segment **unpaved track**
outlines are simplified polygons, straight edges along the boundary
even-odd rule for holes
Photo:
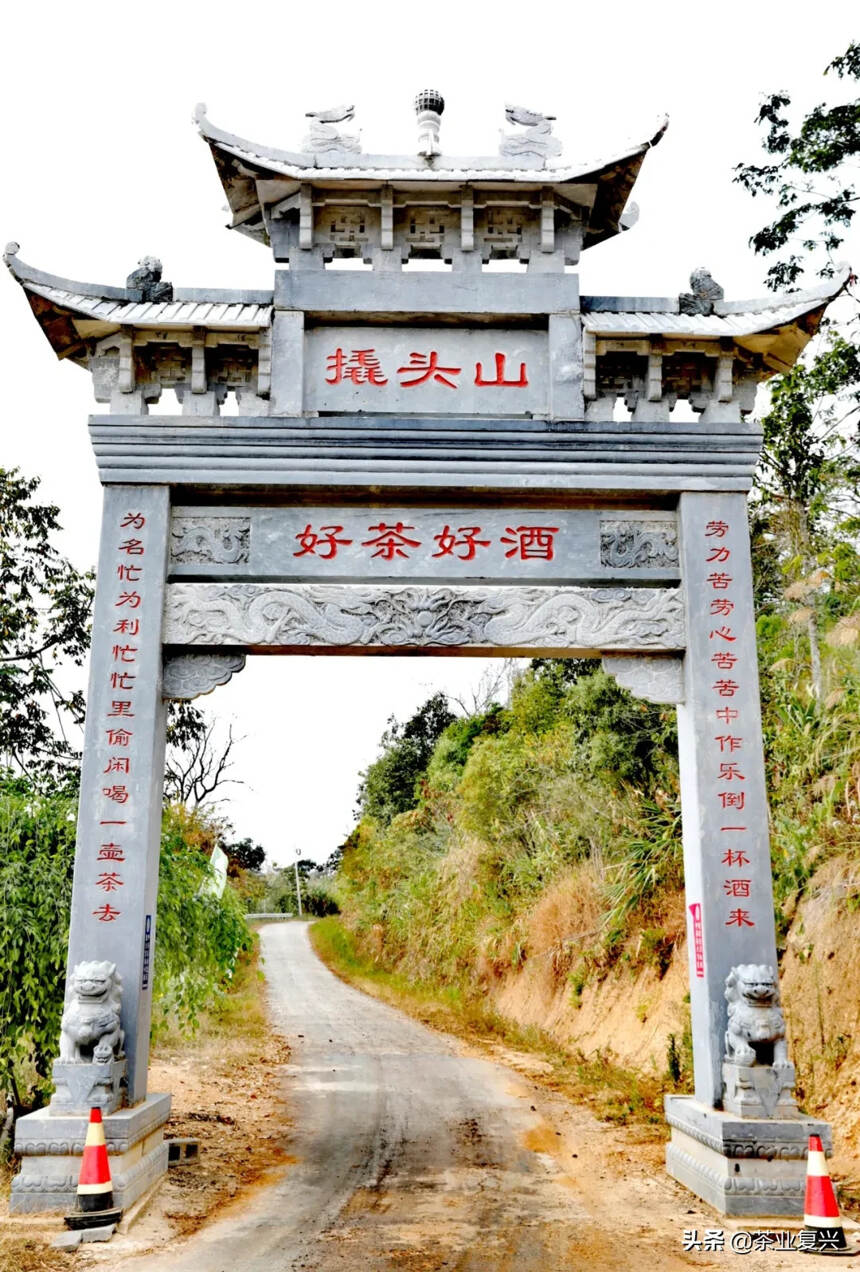
[[[506,1066],[467,1054],[465,1046],[344,985],[315,958],[303,923],[265,926],[261,934],[272,1017],[292,1045],[292,1062],[286,1069],[286,1097],[291,1119],[286,1148],[297,1159],[278,1182],[231,1206],[222,1219],[167,1252],[113,1264],[161,1272],[375,1272],[456,1269],[460,1272],[553,1272],[557,1269],[669,1269],[736,1266],[738,1255],[681,1253],[681,1228],[718,1226],[718,1221],[652,1165],[625,1159],[624,1140],[557,1095],[546,1094]],[[805,1267],[803,1255],[766,1254],[745,1256],[744,1269]]]

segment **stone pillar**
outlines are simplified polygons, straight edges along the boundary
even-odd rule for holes
[[[685,663],[685,702],[678,707],[679,747],[696,1099],[709,1106],[721,1106],[725,1019],[725,981],[732,967],[746,962],[777,966],[748,526],[745,496],[738,494],[715,495],[692,493],[680,496],[681,565],[687,605],[688,642]]]
[[[167,1147],[160,1132],[171,1108],[169,1095],[146,1095],[165,744],[161,640],[170,514],[168,487],[118,485],[106,487],[95,603],[77,833],[67,975],[82,961],[114,962],[122,982],[121,1016],[130,1108],[104,1108],[116,1203],[127,1207],[167,1169]],[[13,1179],[10,1207],[13,1212],[72,1207],[86,1131],[86,1108],[78,1107],[69,1092],[86,1090],[87,1071],[109,1067],[78,1062],[56,1062],[57,1093],[50,1107],[18,1119],[15,1146],[22,1159],[22,1171]]]
[[[297,417],[302,414],[304,390],[304,315],[300,311],[276,309],[273,318],[272,333],[270,410],[272,415]]]
[[[754,1081],[775,1092],[768,1111],[749,1117],[723,1111],[725,1074],[741,1067],[724,1065],[727,1018],[726,981],[732,969],[744,964],[766,965],[776,973],[777,964],[747,509],[743,494],[684,493],[679,508],[681,567],[687,606],[687,647],[684,663],[684,702],[678,706],[678,725],[695,1097],[666,1097],[666,1111],[674,1135],[666,1153],[669,1173],[727,1214],[802,1214],[806,1136],[814,1130],[829,1142],[829,1128],[799,1116],[791,1096],[791,1067],[773,1068],[771,1061],[741,1071],[755,1104]]]
[[[122,978],[122,1022],[128,1066],[128,1103],[134,1105],[146,1097],[165,744],[165,709],[161,695],[161,625],[165,591],[170,509],[168,487],[117,486],[106,487],[94,613],[69,945],[68,971],[81,961],[108,960],[115,963]]]

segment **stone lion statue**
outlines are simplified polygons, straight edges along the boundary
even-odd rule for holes
[[[760,1064],[781,1068],[790,1068],[787,1051],[784,1016],[779,1003],[779,990],[777,978],[772,966],[747,964],[733,967],[726,980],[725,996],[728,1002],[728,1026],[725,1036],[725,1058],[729,1062],[745,1066]]]
[[[61,1022],[60,1061],[76,1063],[93,1061],[104,1063],[122,1054],[124,1035],[120,1026],[121,980],[114,963],[93,961],[76,964],[71,974],[67,991],[67,998]]]

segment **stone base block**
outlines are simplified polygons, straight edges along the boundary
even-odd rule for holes
[[[764,1065],[743,1065],[725,1060],[722,1066],[723,1090],[723,1107],[725,1111],[745,1119],[793,1119],[797,1113],[793,1092],[795,1081],[794,1065],[786,1064],[780,1067]]]
[[[13,1178],[10,1199],[10,1213],[29,1213],[56,1210],[71,1211],[76,1203],[78,1178],[88,1119],[82,1116],[52,1114],[45,1108],[19,1119],[16,1126],[15,1151],[22,1156],[21,1171]],[[163,1127],[169,1115],[171,1099],[170,1094],[155,1094],[133,1108],[121,1109],[103,1118],[115,1205],[125,1209],[167,1172],[168,1146],[163,1137]]]
[[[49,1106],[51,1116],[56,1117],[68,1114],[88,1116],[90,1109],[96,1107],[101,1109],[103,1117],[118,1110],[123,1100],[127,1068],[126,1059],[114,1059],[104,1062],[85,1062],[73,1063],[56,1060],[53,1065],[53,1076],[55,1091]]]
[[[791,1118],[749,1119],[705,1106],[689,1096],[666,1096],[665,1111],[672,1133],[666,1152],[667,1173],[726,1216],[751,1217],[803,1216],[806,1179],[806,1156],[809,1134],[820,1135],[825,1152],[832,1152],[832,1138],[829,1124],[798,1114]]]

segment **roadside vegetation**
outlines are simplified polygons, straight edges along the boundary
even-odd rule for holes
[[[593,662],[536,659],[519,671],[508,699],[456,716],[437,694],[407,722],[391,722],[359,787],[359,820],[344,845],[334,887],[343,918],[318,930],[320,947],[349,976],[384,979],[393,992],[430,994],[466,1013],[485,1012],[514,1001],[510,986],[536,969],[573,1011],[609,977],[649,968],[660,982],[684,939],[680,818],[674,712],[633,699]],[[859,316],[852,279],[836,313],[791,372],[773,379],[761,420],[765,443],[751,503],[757,619],[778,937],[782,956],[795,920],[801,957],[814,957],[803,941],[802,906],[828,884],[835,924],[860,908],[860,523],[857,429],[860,398]],[[818,106],[794,126],[787,96],[776,93],[761,108],[766,163],[739,166],[735,177],[754,195],[775,200],[777,217],[752,238],[753,249],[771,257],[767,286],[797,286],[807,271],[833,277],[835,253],[851,228],[859,196],[851,163],[860,150],[860,101]],[[667,1086],[690,1085],[689,1029],[681,1012],[657,1068]],[[833,1072],[819,1060],[800,1063],[800,1092],[811,1103]],[[854,44],[827,69],[847,87],[860,77],[860,50]],[[650,1005],[635,1007],[644,1021]],[[838,1051],[843,1065],[850,1041]]]

